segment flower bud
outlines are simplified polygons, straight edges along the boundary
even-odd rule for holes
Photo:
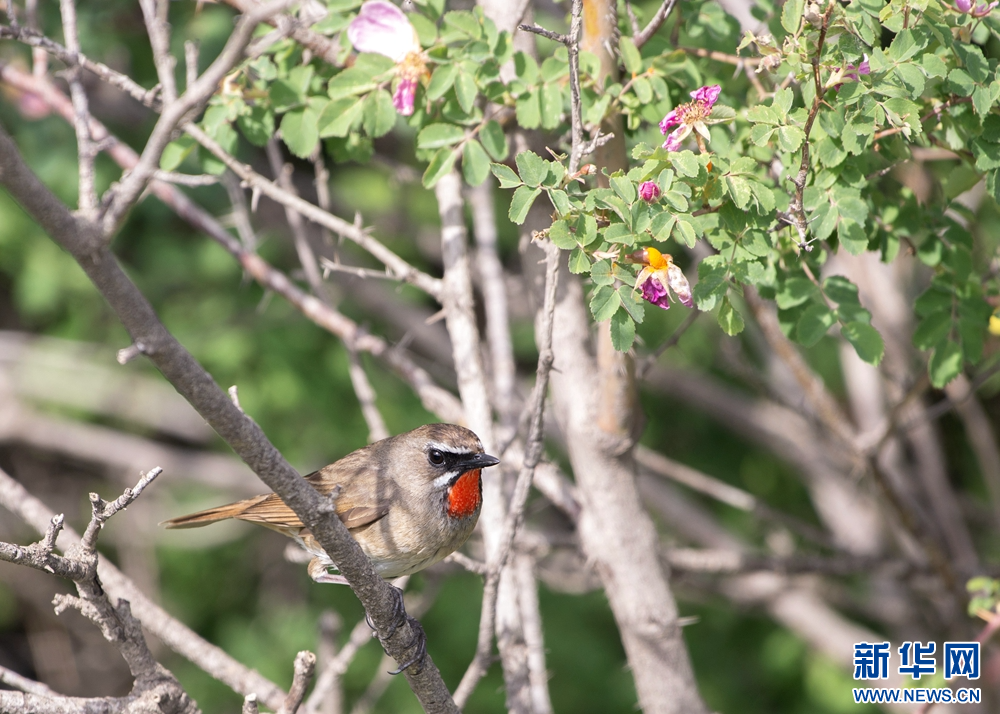
[[[661,193],[660,189],[656,182],[652,181],[645,181],[640,184],[638,189],[639,197],[645,202],[650,203],[658,199]]]

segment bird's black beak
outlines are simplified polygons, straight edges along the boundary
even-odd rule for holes
[[[484,453],[477,453],[462,457],[459,462],[459,467],[464,471],[479,469],[490,467],[500,463],[500,459]]]

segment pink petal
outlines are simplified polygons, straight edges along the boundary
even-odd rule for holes
[[[680,121],[677,110],[675,108],[665,116],[659,125],[662,134],[666,134],[671,127],[680,123]]]
[[[670,309],[667,287],[661,283],[656,274],[653,274],[642,284],[641,289],[643,299],[655,305],[664,309]]]
[[[721,85],[712,85],[703,87],[691,93],[693,99],[706,105],[709,110],[712,107],[719,97],[721,90]]]
[[[967,13],[971,11],[973,6],[973,0],[956,0],[955,4],[958,9],[963,12]]]
[[[348,26],[348,36],[355,49],[359,52],[376,53],[389,57],[398,63],[408,54],[420,49],[413,27],[400,9],[386,0],[371,0],[363,5],[358,15]]]
[[[663,145],[663,148],[669,151],[679,151],[681,143],[691,132],[691,125],[682,125],[673,131],[667,138]]]
[[[638,191],[640,198],[647,203],[655,200],[659,197],[661,192],[659,186],[654,181],[645,181],[640,184]]]
[[[671,262],[667,271],[667,281],[670,288],[682,304],[690,308],[694,306],[691,289],[689,282],[681,269]]]
[[[409,116],[413,114],[414,110],[415,93],[417,84],[416,80],[412,79],[401,79],[398,84],[393,96],[393,105],[401,116]]]

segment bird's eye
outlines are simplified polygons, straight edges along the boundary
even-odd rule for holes
[[[443,464],[445,460],[444,454],[440,450],[436,449],[431,449],[428,453],[428,458],[429,462],[433,465],[438,466]]]

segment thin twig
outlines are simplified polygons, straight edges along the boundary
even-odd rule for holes
[[[95,170],[94,161],[97,153],[90,132],[90,115],[87,97],[81,81],[79,68],[71,66],[67,71],[70,88],[70,93],[76,115],[73,124],[76,133],[78,148],[79,198],[79,210],[89,218],[93,218],[98,202],[95,184]],[[60,0],[60,7],[67,50],[71,53],[78,54],[80,49],[77,27],[75,0]]]
[[[183,125],[184,130],[219,159],[249,186],[282,205],[295,210],[305,218],[334,232],[354,242],[384,264],[396,277],[421,289],[436,299],[440,299],[441,281],[432,277],[412,266],[364,230],[344,220],[333,215],[289,192],[263,177],[249,166],[238,161],[222,149],[220,145],[193,123]]]
[[[532,394],[532,415],[526,442],[525,457],[518,476],[504,525],[498,558],[490,564],[484,587],[483,601],[476,653],[454,694],[455,699],[460,708],[464,706],[479,680],[484,676],[489,662],[495,618],[496,601],[501,573],[509,555],[520,523],[535,469],[544,451],[543,411],[549,376],[553,361],[552,336],[560,253],[558,248],[546,241],[542,247],[546,253],[546,276],[538,361],[536,369],[536,381]]]
[[[314,253],[308,239],[301,215],[293,208],[286,204],[285,209],[286,219],[292,232],[295,247],[301,266],[313,293],[324,302],[328,302],[326,295],[326,287]],[[279,186],[293,196],[298,197],[298,193],[292,180],[293,165],[284,161],[277,139],[273,137],[266,143],[266,152],[272,172],[276,178]]]
[[[356,351],[348,349],[349,367],[349,375],[369,430],[369,444],[387,438],[390,434],[383,418],[376,404],[376,394],[359,359]]]
[[[681,338],[702,313],[701,311],[694,309],[689,314],[681,325],[675,329],[671,336],[652,353],[647,356],[636,369],[636,380],[640,381],[644,379],[651,367],[653,367],[661,356],[668,350],[677,344]]]
[[[296,714],[303,700],[307,687],[313,676],[316,664],[316,655],[309,651],[300,651],[296,656],[293,669],[293,682],[288,694],[281,708],[277,714]]]
[[[813,125],[823,101],[823,87],[820,75],[820,60],[832,14],[839,4],[831,1],[823,15],[815,52],[811,59],[812,64],[815,96],[803,129],[804,135],[800,165],[798,172],[791,180],[796,190],[789,204],[788,213],[799,236],[799,245],[804,249],[809,246],[807,222],[804,210],[803,196],[810,166],[809,159],[810,144],[809,139]]]
[[[637,48],[641,48],[659,29],[671,13],[677,3],[677,0],[665,0],[660,7],[641,32],[634,33],[633,41]]]
[[[286,276],[257,255],[249,241],[255,240],[251,225],[244,226],[249,235],[240,232],[244,242],[237,240],[210,215],[174,186],[154,181],[151,186],[151,191],[184,220],[216,241],[236,258],[247,272],[265,288],[284,297],[306,317],[341,339],[356,350],[372,354],[387,364],[415,390],[427,410],[448,422],[462,423],[464,419],[461,404],[451,393],[437,385],[429,373],[415,363],[405,350],[392,346],[380,337],[362,332],[361,328],[347,317],[302,291]],[[20,89],[36,94],[67,121],[72,122],[74,114],[70,101],[48,82],[0,61],[0,79]],[[112,158],[125,169],[133,168],[140,158],[129,146],[115,140],[106,147]],[[99,139],[113,139],[105,127],[92,119],[92,134]],[[242,205],[242,192],[238,190],[234,211]],[[137,343],[143,351],[149,346]]]
[[[165,105],[169,105],[177,100],[177,90],[174,72],[176,61],[170,51],[170,27],[167,21],[167,16],[169,5],[168,0],[140,0],[140,5],[149,38],[162,96]],[[191,84],[186,88],[190,89]]]

